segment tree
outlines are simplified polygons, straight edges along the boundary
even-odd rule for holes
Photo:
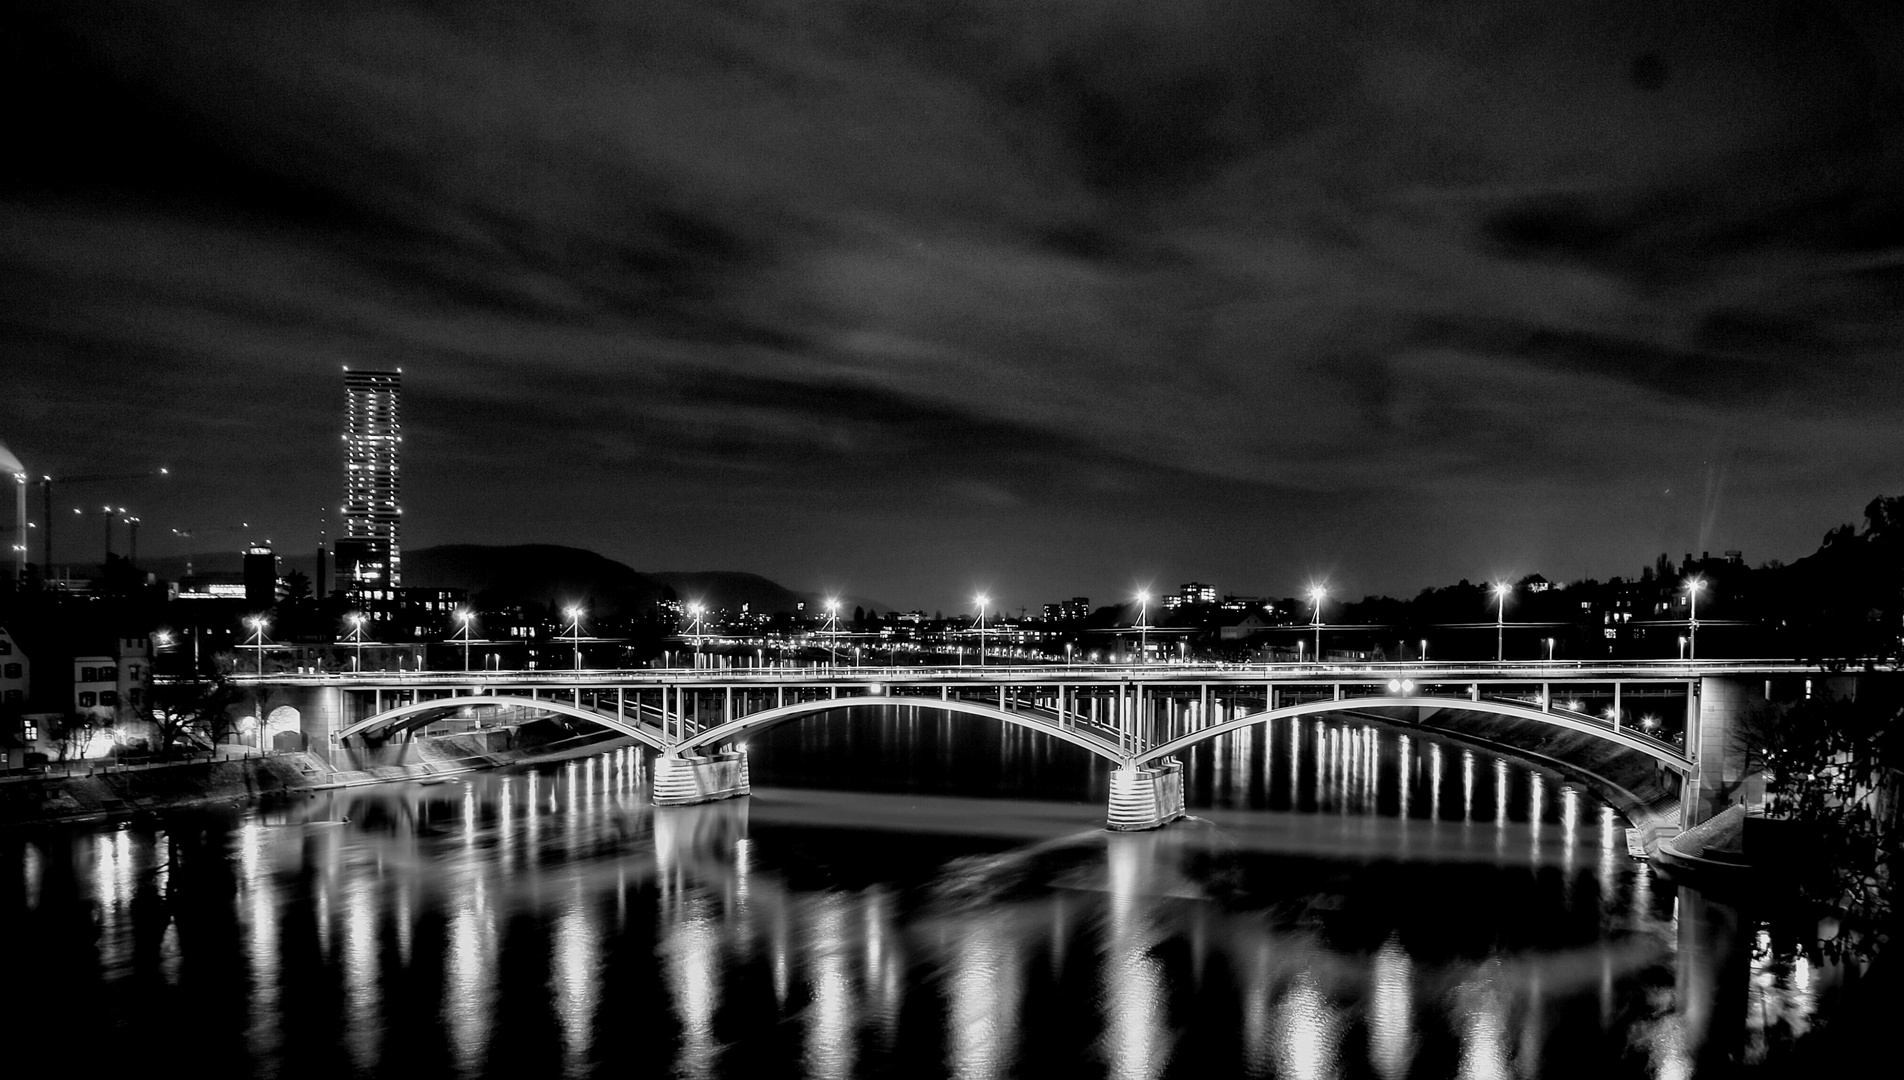
[[[1770,854],[1790,864],[1780,870],[1803,904],[1836,919],[1838,930],[1817,943],[1826,954],[1874,958],[1895,931],[1897,871],[1904,848],[1904,817],[1900,816],[1904,757],[1904,709],[1885,695],[1871,693],[1858,698],[1819,697],[1781,706],[1767,705],[1743,717],[1738,734],[1749,770],[1762,772],[1767,782],[1766,817],[1786,823],[1791,841]]]
[[[94,718],[88,714],[68,713],[55,722],[54,733],[60,761],[81,756],[90,740],[95,729]]]
[[[158,741],[160,753],[169,753],[175,743],[188,735],[195,735],[214,745],[228,735],[234,726],[229,710],[240,696],[239,690],[220,672],[192,681],[159,684],[150,687],[139,709],[139,717],[150,725]]]

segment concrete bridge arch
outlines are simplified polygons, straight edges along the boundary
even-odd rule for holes
[[[767,709],[720,724],[684,738],[673,749],[676,756],[717,747],[748,733],[801,717],[838,709],[861,707],[911,707],[987,718],[1009,725],[1041,733],[1082,748],[1118,766],[1126,765],[1128,754],[1109,741],[1091,733],[1064,726],[1035,713],[1000,709],[994,706],[959,699],[874,695],[857,695],[795,703]]]
[[[668,745],[661,732],[603,711],[547,698],[531,698],[508,695],[464,695],[411,703],[385,710],[350,725],[336,733],[339,743],[375,730],[397,726],[403,721],[425,722],[432,713],[467,707],[521,708],[558,714],[585,720],[627,736],[657,750],[667,751]]]
[[[1203,742],[1255,725],[1290,717],[1389,708],[1410,708],[1424,710],[1474,712],[1530,721],[1552,727],[1582,733],[1644,755],[1683,776],[1693,772],[1695,764],[1684,752],[1666,743],[1636,735],[1585,718],[1497,700],[1422,696],[1351,697],[1347,698],[1309,702],[1238,716],[1188,733],[1133,755],[1130,762],[1138,766],[1151,765]]]

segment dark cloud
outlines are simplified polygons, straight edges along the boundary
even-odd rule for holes
[[[1712,532],[1753,555],[1791,557],[1878,492],[1897,490],[1900,207],[1901,26],[1888,7],[1777,3],[1287,3],[667,0],[542,8],[480,4],[18,4],[0,23],[20,152],[0,191],[0,328],[11,361],[1,436],[37,469],[87,473],[162,454],[184,467],[147,517],[264,519],[295,536],[335,497],[339,364],[406,368],[410,539],[584,543],[641,566],[727,563],[904,602],[951,604],[971,576],[1032,598],[1123,588],[1145,573],[1283,592],[1315,573],[1388,590],[1515,565],[1555,576],[1613,572]],[[1658,500],[1722,475],[1731,491],[1692,511]]]

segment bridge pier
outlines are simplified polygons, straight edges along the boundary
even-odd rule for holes
[[[1756,703],[1752,692],[1760,681],[1729,677],[1705,676],[1691,685],[1692,697],[1686,744],[1696,766],[1686,777],[1681,804],[1681,826],[1686,829],[1705,822],[1734,803],[1742,802],[1750,809],[1764,804],[1764,778],[1757,774],[1748,775],[1745,748],[1739,741],[1738,726],[1744,715]]]
[[[652,776],[653,802],[659,806],[689,805],[716,801],[751,794],[751,788],[745,751],[729,751],[705,757],[665,755],[656,756]]]
[[[1137,831],[1157,828],[1184,815],[1183,769],[1180,762],[1173,757],[1154,766],[1124,766],[1112,771],[1107,827],[1117,831]]]

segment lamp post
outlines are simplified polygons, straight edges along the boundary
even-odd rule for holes
[[[837,667],[837,615],[840,603],[835,599],[829,599],[826,604],[828,615],[829,653],[829,667]]]
[[[1070,642],[1064,642],[1065,663],[1067,667],[1071,666],[1073,654],[1074,644]]]
[[[1702,578],[1690,578],[1686,584],[1690,606],[1688,625],[1688,658],[1696,660],[1697,598],[1705,583]]]
[[[361,671],[362,665],[362,639],[365,616],[360,613],[352,613],[347,616],[353,628],[352,640],[355,646],[354,671]]]
[[[1140,592],[1137,598],[1140,603],[1140,619],[1139,623],[1140,635],[1140,662],[1148,663],[1147,630],[1147,608],[1149,597],[1148,592]]]
[[[257,673],[262,676],[262,656],[264,645],[264,629],[269,620],[263,616],[247,616],[244,621],[245,625],[251,628],[255,634],[255,646],[258,650],[257,657]]]
[[[456,616],[461,624],[463,646],[464,672],[470,672],[470,648],[471,612],[466,609],[461,609],[456,612]]]
[[[699,602],[690,604],[688,609],[691,617],[694,659],[694,667],[699,668],[699,647],[701,643],[703,606]]]
[[[1687,636],[1682,634],[1678,636],[1679,657],[1682,661],[1686,659]]]
[[[1492,587],[1497,599],[1497,662],[1504,661],[1504,607],[1505,599],[1512,587],[1506,583],[1496,582]]]
[[[1423,662],[1427,662],[1427,654],[1428,640],[1424,638],[1419,640],[1419,660]]]
[[[580,670],[579,631],[579,620],[583,613],[582,609],[578,606],[571,606],[565,609],[565,613],[571,620],[571,633],[574,652],[574,670]]]
[[[1544,639],[1546,655],[1546,659],[1550,664],[1554,658],[1554,650],[1555,640],[1552,636]]]
[[[984,666],[986,658],[986,625],[985,621],[989,600],[987,595],[981,594],[974,598],[979,614],[978,625],[979,635],[978,658],[978,666]]]
[[[1320,661],[1320,605],[1326,595],[1326,591],[1320,586],[1312,586],[1309,595],[1313,606],[1312,623],[1314,627],[1316,660]]]

